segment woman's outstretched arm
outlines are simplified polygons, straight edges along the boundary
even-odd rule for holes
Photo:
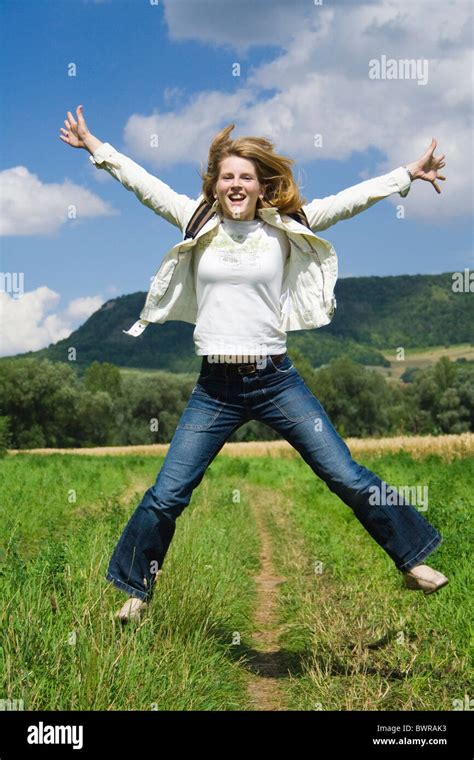
[[[64,121],[66,129],[62,128],[59,137],[72,147],[87,149],[91,155],[90,159],[97,168],[106,170],[128,190],[134,192],[139,201],[183,231],[198,202],[185,195],[177,193],[167,185],[131,159],[118,151],[109,143],[101,141],[93,135],[88,128],[83,115],[83,105],[76,108],[77,122],[68,110],[68,118]]]
[[[370,207],[379,201],[395,192],[404,197],[408,194],[412,181],[419,179],[431,182],[437,192],[441,192],[436,181],[446,178],[437,172],[445,165],[444,155],[435,158],[433,154],[436,147],[436,141],[433,137],[431,145],[417,161],[401,166],[386,174],[361,182],[338,193],[321,199],[315,199],[303,207],[312,231],[326,229],[341,220],[350,218]]]

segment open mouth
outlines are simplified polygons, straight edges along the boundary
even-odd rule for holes
[[[233,203],[239,203],[245,200],[245,196],[241,194],[233,194],[229,196],[229,200]]]

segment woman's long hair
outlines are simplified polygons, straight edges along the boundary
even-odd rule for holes
[[[210,145],[207,172],[200,171],[200,176],[203,182],[202,193],[211,206],[214,202],[214,191],[219,175],[220,165],[223,159],[233,155],[250,160],[254,163],[259,182],[265,187],[264,199],[257,199],[257,209],[263,207],[276,207],[282,213],[293,213],[307,202],[300,194],[291,167],[296,161],[275,153],[273,142],[261,137],[242,136],[232,140],[229,136],[236,124],[230,124],[217,134]]]

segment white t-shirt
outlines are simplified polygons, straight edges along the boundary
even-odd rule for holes
[[[221,217],[221,221],[214,236],[209,240],[207,235],[198,240],[192,252],[198,311],[193,337],[197,354],[239,357],[284,353],[286,349],[286,333],[279,328],[281,290],[285,267],[290,251],[289,243],[285,232],[265,223],[258,218],[250,221],[232,220]]]

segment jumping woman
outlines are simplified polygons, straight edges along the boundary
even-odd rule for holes
[[[178,193],[123,154],[90,134],[80,105],[76,108],[76,121],[69,110],[59,137],[70,146],[87,150],[95,167],[105,169],[147,206],[180,229],[184,239],[169,250],[151,284],[140,318],[126,333],[132,338],[141,334],[149,323],[162,323],[171,319],[195,323],[193,337],[197,355],[202,356],[201,371],[173,436],[155,483],[148,489],[124,529],[111,557],[105,578],[130,597],[115,615],[122,622],[139,617],[150,601],[179,517],[212,461],[235,430],[253,418],[267,424],[296,449],[314,472],[354,513],[360,523],[391,558],[409,589],[432,593],[449,583],[446,577],[422,561],[440,545],[442,537],[412,504],[385,497],[396,490],[352,458],[349,448],[333,426],[320,402],[310,391],[286,352],[287,331],[316,328],[329,323],[337,306],[333,291],[337,276],[337,256],[332,245],[314,233],[357,214],[396,191],[404,198],[416,178],[430,182],[438,193],[444,156],[434,157],[435,139],[420,159],[325,198],[305,204],[292,173],[293,160],[277,154],[271,141],[260,137],[229,138],[233,123],[214,136],[209,152],[207,171],[202,173],[202,194],[195,200]]]

